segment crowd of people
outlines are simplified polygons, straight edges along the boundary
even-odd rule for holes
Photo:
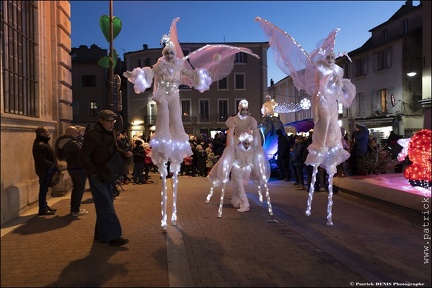
[[[220,157],[225,147],[226,136],[224,132],[219,132],[212,138],[203,133],[198,136],[189,133],[189,142],[192,153],[192,155],[185,157],[181,163],[179,176],[202,177],[207,177],[209,172]],[[130,159],[124,159],[125,167],[124,172],[119,180],[122,184],[126,185],[132,182],[134,184],[150,184],[149,175],[149,171],[158,172],[158,167],[154,165],[151,158],[152,152],[152,148],[150,142],[150,137],[145,138],[145,135],[134,135],[130,141],[127,135],[127,130],[118,133],[117,139],[119,147],[128,151],[132,151],[133,157]],[[168,178],[172,177],[172,173],[169,168],[170,166],[168,161],[167,165],[168,169]],[[130,169],[132,173],[128,170]]]
[[[375,153],[381,148],[393,158],[395,160],[402,148],[396,141],[404,137],[391,131],[389,137],[379,142],[375,135],[371,134],[366,126],[357,123],[355,129],[351,135],[341,127],[341,140],[343,149],[351,154],[349,158],[337,166],[337,171],[336,175],[340,177],[364,175],[370,174],[370,171],[363,169],[359,164],[364,160],[367,155]],[[312,141],[313,129],[307,133],[292,134],[288,135],[279,130],[275,132],[278,136],[278,149],[276,153],[279,172],[278,179],[288,182],[292,181],[297,190],[310,190],[313,167],[304,163],[309,152],[308,148]],[[328,191],[327,172],[324,168],[318,167],[317,180],[313,191],[318,192]],[[396,165],[394,169],[395,173],[402,172],[400,165]]]

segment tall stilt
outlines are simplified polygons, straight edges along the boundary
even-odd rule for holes
[[[273,214],[271,202],[269,191],[267,183],[264,183],[264,186],[266,190],[266,198],[268,207],[269,215],[272,216],[273,216]]]
[[[158,168],[161,176],[162,181],[161,202],[161,212],[162,216],[161,225],[162,229],[165,230],[167,229],[167,210],[166,212],[167,204],[167,185],[166,181],[167,174],[167,170],[164,162],[157,165]]]
[[[214,187],[216,186],[212,185],[212,187],[211,187],[208,195],[207,195],[205,203],[208,204],[210,200],[213,195],[214,191]]]
[[[225,189],[226,185],[224,182],[221,193],[219,208],[218,211],[218,218],[221,218],[222,216],[223,203],[224,199]]]
[[[311,214],[311,206],[313,198],[314,189],[316,180],[316,176],[318,169],[318,165],[314,165],[313,168],[312,176],[312,180],[310,186],[308,198],[307,203],[306,216],[310,216]]]
[[[333,173],[329,173],[328,178],[329,185],[328,187],[329,193],[328,197],[327,214],[327,221],[326,225],[331,226],[333,225],[332,218],[332,211],[333,199],[332,201],[333,193]]]
[[[170,167],[172,172],[173,172],[173,198],[172,209],[171,224],[175,226],[176,225],[177,217],[177,201],[178,181],[178,175],[180,167],[179,163],[176,163],[172,162]]]

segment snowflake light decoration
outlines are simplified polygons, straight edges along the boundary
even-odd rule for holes
[[[296,112],[302,109],[298,103],[278,103],[278,107],[277,105],[274,109],[274,112],[281,114],[282,113],[289,113]]]
[[[300,105],[303,110],[309,109],[311,107],[311,103],[309,99],[307,99],[305,98],[301,100]]]

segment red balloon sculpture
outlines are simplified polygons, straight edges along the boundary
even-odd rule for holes
[[[404,139],[398,140],[398,143],[404,147],[402,151],[398,156],[398,160],[401,161],[407,156],[412,163],[404,169],[404,177],[407,178],[412,186],[420,186],[426,188],[431,187],[431,168],[432,160],[431,156],[432,138],[432,131],[427,129],[423,129],[416,133],[409,139]],[[402,140],[410,140],[407,144]]]

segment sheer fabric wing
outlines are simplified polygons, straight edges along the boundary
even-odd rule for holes
[[[312,94],[315,86],[314,77],[309,77],[310,70],[315,70],[314,65],[307,52],[288,34],[268,21],[256,16],[255,20],[258,22],[268,38],[269,44],[272,47],[274,59],[277,66],[286,74],[291,76],[295,85],[298,90],[305,90],[308,94]]]
[[[194,51],[185,57],[186,61],[184,62],[189,62],[192,67],[192,69],[197,68],[201,68],[205,69],[209,71],[213,82],[217,81],[224,78],[232,71],[234,63],[236,53],[244,52],[245,53],[253,56],[259,59],[260,57],[247,48],[231,46],[229,45],[218,44],[216,45],[207,45],[201,48]]]

